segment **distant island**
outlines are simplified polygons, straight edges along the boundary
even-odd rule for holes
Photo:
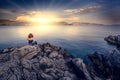
[[[22,21],[18,21],[5,19],[0,19],[0,26],[27,26],[32,25],[30,26],[34,25],[31,23]],[[81,25],[88,25],[97,26],[95,25],[100,26],[120,26],[119,24],[113,25],[115,24],[111,25],[102,24],[92,23],[78,22],[74,22],[70,23],[62,21],[60,22],[54,22],[54,24],[53,23],[49,23],[49,25],[74,25],[74,26]],[[37,22],[33,24],[37,24],[40,22]]]
[[[16,26],[27,25],[29,23],[25,22],[22,22],[16,21],[5,19],[0,19],[0,26]]]

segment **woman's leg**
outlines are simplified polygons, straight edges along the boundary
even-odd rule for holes
[[[33,41],[28,41],[29,46],[30,45],[33,45]]]

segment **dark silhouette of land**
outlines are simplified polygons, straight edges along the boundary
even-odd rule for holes
[[[76,25],[74,26],[81,25],[85,25],[98,26],[120,26],[119,24],[113,25],[115,24],[111,25],[101,24],[94,23],[80,22],[74,22],[70,23],[62,21],[60,22],[55,21],[57,22],[49,23],[47,24],[52,25]],[[29,22],[19,21],[6,19],[0,19],[0,26],[24,26],[31,25],[32,27],[33,24]],[[35,22],[34,24],[39,24],[39,22]]]

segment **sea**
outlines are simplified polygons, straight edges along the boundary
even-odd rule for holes
[[[27,39],[28,34],[31,33],[34,35],[34,38],[38,43],[39,44],[47,43],[48,42],[54,45],[62,47],[62,50],[65,49],[71,54],[76,57],[84,58],[87,54],[91,54],[97,51],[97,52],[101,54],[105,54],[112,50],[116,48],[114,45],[111,45],[107,43],[104,39],[106,37],[110,35],[120,35],[120,26],[112,26],[94,25],[95,26],[87,25],[78,26],[68,25],[67,26],[61,25],[57,25],[51,26],[45,25],[41,25],[39,26],[0,26],[0,50],[5,49],[3,48],[8,48],[17,46],[21,46],[26,45],[28,44]]]

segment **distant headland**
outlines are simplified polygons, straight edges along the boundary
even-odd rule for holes
[[[63,22],[59,22],[49,23],[49,25],[70,25],[77,26],[82,25],[80,26],[85,25],[87,25],[90,26],[88,25],[93,26],[120,26],[119,24],[112,24],[114,25],[110,24],[112,25],[102,24],[93,23],[81,22],[72,22],[70,23],[62,21]],[[31,23],[22,21],[18,21],[5,19],[0,19],[0,26],[32,26],[34,25]],[[35,22],[34,24],[38,24],[40,22]]]

